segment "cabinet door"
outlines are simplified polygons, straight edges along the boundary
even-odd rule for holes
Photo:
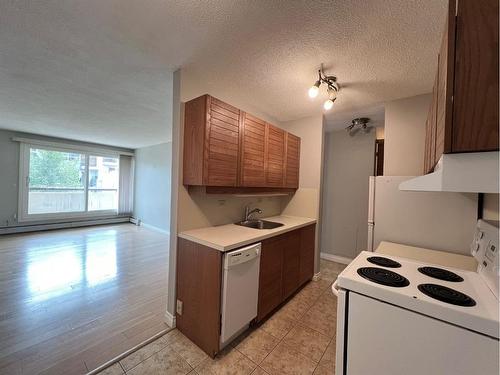
[[[310,280],[311,280],[314,274],[314,263],[315,241],[315,225],[312,225],[305,227],[300,230],[300,272],[299,281],[301,285]]]
[[[296,291],[300,284],[300,230],[296,230],[285,234],[286,238],[283,249],[283,277],[282,300],[286,299]]]
[[[266,187],[284,187],[284,175],[285,139],[285,131],[269,124],[267,125],[266,144]]]
[[[241,165],[241,175],[240,186],[249,187],[264,187],[266,183],[265,166],[265,145],[266,123],[258,118],[254,117],[247,113],[243,113],[242,116],[243,120],[242,121]]]
[[[458,5],[456,23],[455,67],[454,78],[452,152],[482,151],[499,150],[499,72],[498,68],[499,60],[499,0],[491,0],[471,1],[459,0]]]
[[[443,153],[448,153],[452,151],[451,139],[452,125],[453,93],[454,66],[455,46],[455,1],[450,1],[446,22],[441,44],[438,60],[438,70],[436,116],[436,148],[434,160],[437,162]]]
[[[213,97],[209,97],[209,105],[210,111],[208,120],[207,133],[205,137],[206,145],[206,152],[204,160],[204,169],[206,172],[206,185],[211,186],[237,186],[239,154],[239,133],[240,111],[236,108],[229,105]]]
[[[437,161],[436,158],[436,135],[437,125],[436,120],[437,110],[437,95],[438,97],[437,89],[438,77],[436,73],[436,77],[432,93],[432,99],[426,123],[425,153],[424,156],[424,174],[428,173],[432,171]]]
[[[286,241],[285,237],[282,236],[263,241],[260,261],[259,284],[258,313],[258,320],[262,320],[266,316],[282,302],[282,283],[283,251]]]
[[[285,160],[285,187],[292,188],[298,188],[299,182],[300,153],[300,138],[290,133],[286,133],[286,141],[285,145],[286,149]]]

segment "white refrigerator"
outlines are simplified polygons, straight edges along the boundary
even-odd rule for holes
[[[477,218],[478,195],[474,193],[428,192],[400,191],[399,184],[415,176],[371,176],[369,180],[368,237],[368,251],[374,251],[381,241],[386,241],[420,247],[453,252],[468,255],[470,251],[470,242],[473,237],[475,225]]]

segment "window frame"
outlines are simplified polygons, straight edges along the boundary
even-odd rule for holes
[[[89,218],[95,218],[115,216],[119,216],[119,209],[120,195],[121,189],[119,180],[118,193],[118,207],[114,210],[88,210],[89,186],[88,175],[89,177],[89,156],[108,157],[120,159],[120,153],[103,150],[96,150],[84,147],[81,148],[62,145],[56,145],[33,142],[34,143],[20,142],[19,173],[18,210],[18,221],[21,222],[47,221],[52,220]],[[29,202],[29,184],[30,150],[31,148],[51,151],[68,152],[84,155],[85,159],[84,183],[85,203],[85,211],[78,211],[54,213],[29,214],[28,210]],[[120,165],[120,161],[118,161],[118,166]]]

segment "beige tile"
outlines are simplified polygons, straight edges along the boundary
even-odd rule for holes
[[[176,329],[173,329],[162,336],[158,339],[165,343],[165,345],[168,345],[177,340],[182,334],[181,332]]]
[[[314,371],[313,375],[334,375],[335,373],[335,366],[331,367],[320,365],[318,365],[316,369]]]
[[[321,279],[316,281],[312,281],[306,286],[313,288],[318,288],[322,290],[324,290],[330,287],[332,283],[332,281],[323,279]]]
[[[120,361],[121,364],[126,371],[132,368],[138,364],[161,350],[167,346],[161,337],[137,350],[121,360]]]
[[[313,305],[320,296],[322,294],[322,290],[319,288],[313,286],[309,286],[309,284],[303,288],[294,298],[295,299],[301,300],[305,302],[309,306]]]
[[[315,305],[306,313],[300,323],[319,332],[333,339],[336,331],[336,311],[331,310],[333,309],[324,308],[320,305]]]
[[[259,367],[257,367],[252,373],[251,375],[269,375],[268,373],[261,368]]]
[[[281,342],[266,358],[260,365],[265,371],[271,375],[303,375],[312,374],[316,366],[316,363]]]
[[[293,320],[297,320],[301,319],[310,306],[304,301],[300,299],[292,299],[275,314],[282,317]]]
[[[291,330],[296,323],[296,321],[287,318],[279,315],[275,314],[266,321],[261,327],[261,329],[275,337],[281,339]]]
[[[192,367],[176,353],[168,347],[156,353],[130,370],[127,371],[127,375],[183,375],[189,373],[192,369]]]
[[[336,342],[335,337],[334,337],[329,344],[319,363],[320,366],[325,366],[328,368],[333,368],[335,367],[336,355]]]
[[[179,337],[168,346],[167,349],[172,349],[186,361],[190,365],[194,368],[205,359],[209,356],[204,352],[186,337],[180,333]]]
[[[316,302],[315,305],[324,310],[328,310],[331,313],[336,315],[337,307],[337,297],[331,292],[332,291],[328,289],[322,293],[320,297]]]
[[[121,375],[125,374],[122,368],[119,363],[116,363],[114,364],[100,372],[99,373],[98,375]]]
[[[283,342],[291,348],[299,352],[309,358],[318,363],[323,355],[331,339],[328,337],[310,328],[301,325],[297,325],[289,332],[283,340]]]
[[[215,359],[207,358],[200,363],[195,369],[196,373],[200,375],[243,375],[251,374],[256,367],[256,364],[251,361],[234,348],[230,347],[229,349],[223,351],[217,355]]]
[[[261,329],[258,329],[254,331],[240,343],[236,347],[236,349],[257,364],[261,363],[264,358],[271,352],[278,343],[279,339],[273,336]]]

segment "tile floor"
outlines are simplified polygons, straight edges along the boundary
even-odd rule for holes
[[[273,316],[262,324],[239,338],[214,359],[209,358],[204,352],[177,330],[173,330],[101,372],[100,375],[124,375],[189,374],[194,375],[245,374],[262,375],[295,374],[299,375],[314,374],[334,374],[335,357],[336,300],[329,287],[345,266],[337,263],[321,260],[322,279],[308,284]]]

